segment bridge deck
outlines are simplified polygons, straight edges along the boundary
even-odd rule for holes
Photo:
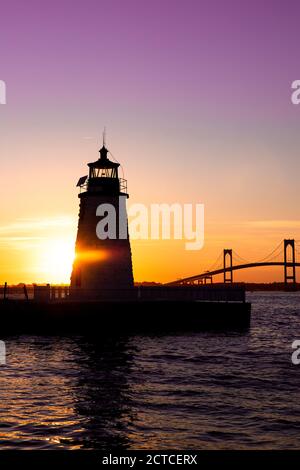
[[[227,272],[238,270],[251,268],[265,266],[286,266],[290,268],[294,266],[296,267],[300,267],[300,263],[296,262],[295,263],[287,262],[289,263],[281,262],[256,262],[250,263],[235,265],[231,267],[216,269],[218,270],[209,271],[196,275],[180,279],[166,284],[169,286],[183,283],[187,282],[191,282],[203,279],[203,278],[220,274]]]

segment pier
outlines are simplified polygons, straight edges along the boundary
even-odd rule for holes
[[[249,327],[251,305],[245,300],[245,289],[244,285],[220,286],[211,285],[203,286],[139,286],[129,290],[116,290],[104,291],[101,298],[95,299],[94,294],[89,297],[93,300],[86,300],[91,293],[87,293],[83,298],[75,298],[68,295],[69,287],[48,286],[6,287],[4,299],[4,286],[0,290],[1,299],[0,308],[2,330],[4,334],[90,334],[98,336],[109,334],[127,335],[143,333],[167,334],[190,331],[194,332],[205,329],[244,329]]]

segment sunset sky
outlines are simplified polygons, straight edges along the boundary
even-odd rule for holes
[[[0,3],[0,77],[7,85],[7,105],[0,105],[0,166],[1,170],[0,243],[0,282],[69,282],[78,216],[77,179],[87,173],[86,163],[97,160],[103,126],[107,128],[107,146],[123,166],[130,196],[128,203],[205,203],[205,247],[199,251],[186,251],[182,241],[132,241],[135,281],[167,281],[197,273],[209,268],[224,248],[232,248],[244,258],[255,261],[270,253],[283,238],[300,239],[299,175],[300,171],[300,107],[291,104],[291,83],[300,77],[299,45],[300,41],[300,5],[298,1],[256,0],[246,3],[239,0],[110,0],[60,1],[11,0]],[[283,269],[263,268],[237,272],[234,279],[249,281],[274,281],[283,279]]]

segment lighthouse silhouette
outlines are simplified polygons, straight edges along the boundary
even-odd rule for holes
[[[126,200],[129,196],[127,192],[127,181],[119,177],[118,172],[120,164],[112,161],[108,157],[109,150],[106,148],[103,134],[103,145],[99,152],[100,156],[98,160],[88,164],[89,170],[89,175],[80,178],[77,184],[80,189],[79,200],[80,198],[79,219],[75,250],[75,258],[72,269],[70,296],[91,299],[111,298],[115,299],[130,295],[134,287],[130,242],[128,232],[126,208]],[[97,228],[101,225],[101,236]]]

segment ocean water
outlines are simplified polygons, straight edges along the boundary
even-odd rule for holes
[[[291,363],[292,342],[300,337],[300,293],[248,293],[248,300],[252,302],[252,321],[250,329],[242,333],[232,332],[207,332],[186,335],[158,336],[137,336],[97,341],[81,337],[66,338],[27,336],[5,338],[8,364],[0,366],[0,449],[87,449],[112,450],[116,448],[135,449],[300,449],[300,367]]]

